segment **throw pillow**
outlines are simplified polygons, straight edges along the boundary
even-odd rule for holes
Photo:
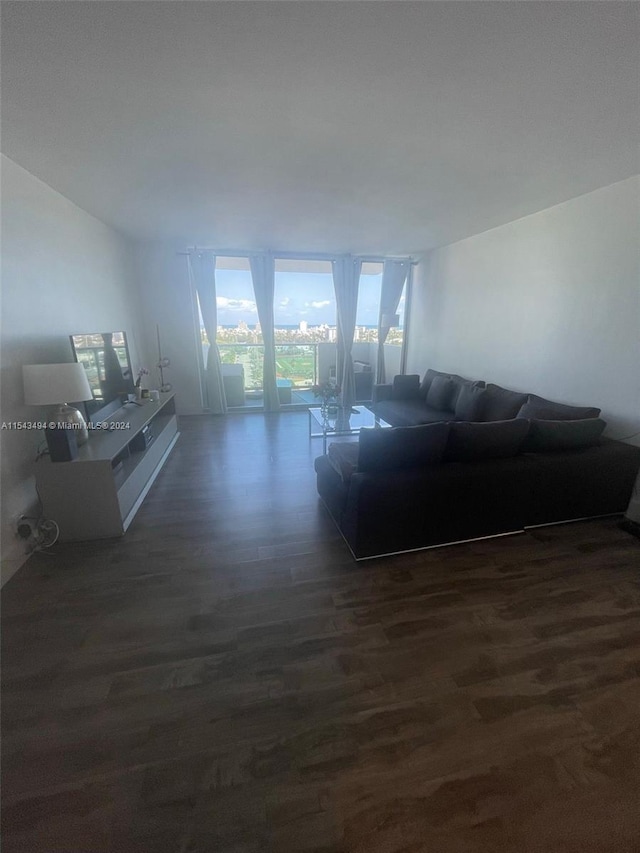
[[[483,421],[500,421],[515,418],[522,406],[526,403],[528,395],[521,393],[512,391],[491,383],[486,386],[487,395],[483,404]]]
[[[481,387],[485,387],[485,382],[481,380],[469,380],[455,374],[450,374],[428,369],[425,374],[420,383],[419,392],[419,396],[425,400],[431,387],[433,379],[438,376],[453,380],[460,385],[464,384]]]
[[[457,386],[452,379],[441,376],[436,376],[432,381],[426,399],[426,404],[431,408],[443,411],[452,410],[454,397],[457,390]]]
[[[449,430],[449,423],[442,422],[431,424],[387,429],[367,428],[361,430],[359,440],[358,472],[376,472],[410,468],[420,468],[439,464],[443,456]]]
[[[583,418],[575,420],[530,420],[530,430],[522,450],[529,452],[559,451],[577,449],[596,445],[606,426],[606,422],[599,418]]]
[[[426,400],[427,395],[431,385],[431,383],[436,376],[444,376],[448,379],[448,375],[432,369],[428,369],[421,381],[419,391],[419,395]]]
[[[517,417],[522,417],[530,419],[549,420],[574,420],[586,418],[597,418],[600,414],[600,409],[592,407],[579,407],[558,403],[544,399],[535,395],[529,395],[527,401],[520,410]]]
[[[453,461],[466,462],[497,458],[506,458],[514,456],[520,452],[529,429],[529,425],[527,421],[519,419],[512,419],[503,421],[476,423],[453,422],[451,426],[445,454],[445,461]]]
[[[413,375],[399,375],[394,376],[392,388],[392,399],[409,399],[418,397],[419,389],[419,377],[417,374]]]
[[[558,420],[569,419],[562,417],[561,413],[554,409],[541,407],[532,403],[525,403],[521,408],[516,416],[518,419],[539,420]]]
[[[458,395],[455,406],[455,415],[457,420],[462,421],[481,421],[483,399],[486,395],[484,388],[468,385],[463,385]]]

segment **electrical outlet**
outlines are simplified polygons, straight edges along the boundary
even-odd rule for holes
[[[32,538],[35,534],[37,520],[32,518],[21,515],[17,517],[15,524],[16,535],[21,539],[26,541]]]

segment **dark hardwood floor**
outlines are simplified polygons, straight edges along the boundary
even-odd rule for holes
[[[56,546],[55,553],[34,555],[3,590],[3,853],[212,853],[557,853],[632,853],[640,848],[640,543],[606,520],[543,529],[527,534],[355,564],[316,496],[312,462],[322,443],[308,438],[306,413],[181,419],[182,437],[124,540]]]

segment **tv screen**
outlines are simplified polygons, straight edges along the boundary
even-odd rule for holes
[[[134,381],[126,335],[123,331],[76,334],[70,337],[76,361],[84,366],[92,393],[93,399],[85,403],[87,418],[93,422],[114,411],[126,400],[128,395],[134,392]]]

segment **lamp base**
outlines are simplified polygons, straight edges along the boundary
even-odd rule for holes
[[[59,424],[70,424],[76,439],[77,446],[80,446],[88,441],[89,436],[86,422],[81,412],[76,408],[63,403],[58,408],[53,415],[53,419]]]

